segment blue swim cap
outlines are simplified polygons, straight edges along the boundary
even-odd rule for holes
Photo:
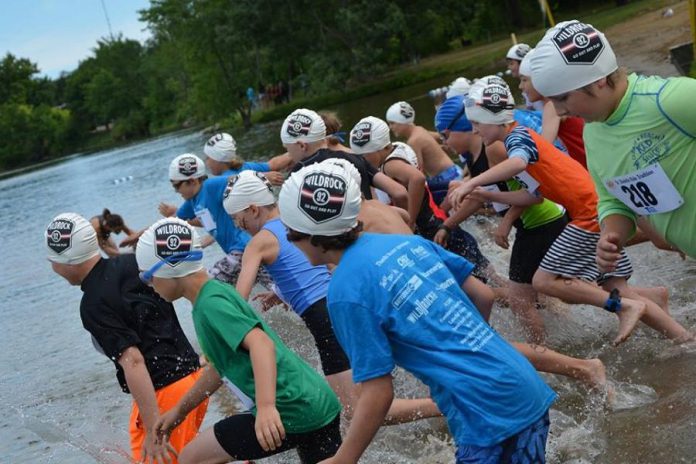
[[[466,116],[464,102],[465,96],[458,95],[449,98],[443,102],[436,112],[434,123],[435,127],[438,132],[442,132],[446,130],[461,132],[469,132],[473,130],[472,124]]]

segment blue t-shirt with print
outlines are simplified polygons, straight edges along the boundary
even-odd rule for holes
[[[270,165],[266,162],[244,162],[239,169],[230,169],[224,172],[221,176],[228,177],[232,175],[236,175],[243,171],[247,170],[251,170],[259,172],[266,172],[270,171]]]
[[[527,360],[488,325],[461,287],[473,269],[472,263],[420,237],[365,233],[345,251],[330,281],[327,299],[331,320],[337,337],[349,358],[356,384],[389,374],[398,364],[428,385],[433,399],[446,417],[451,432],[457,445],[492,446],[528,427],[545,413],[555,399],[555,393],[547,386]]]
[[[195,218],[199,219],[203,227],[217,242],[225,253],[244,250],[250,238],[249,234],[238,228],[223,207],[223,196],[229,175],[221,175],[205,179],[198,193],[192,198],[184,202],[177,211],[177,217],[186,220]]]

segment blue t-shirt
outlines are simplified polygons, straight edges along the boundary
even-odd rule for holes
[[[205,179],[198,193],[192,198],[184,202],[177,211],[176,216],[185,220],[196,218],[200,220],[203,227],[217,242],[226,254],[234,250],[243,251],[250,238],[249,234],[235,226],[233,221],[223,207],[223,195],[229,175],[221,175]]]
[[[274,263],[265,266],[277,287],[283,300],[288,303],[297,314],[301,316],[308,307],[326,296],[330,279],[330,275],[326,266],[312,266],[305,255],[292,243],[287,240],[287,231],[279,217],[266,223],[263,227],[274,235],[279,243],[279,253]]]
[[[542,114],[540,111],[515,109],[513,112],[513,118],[519,124],[530,129],[531,129],[540,134],[542,133]],[[560,139],[557,137],[553,144],[558,149],[567,154],[568,150]]]
[[[331,320],[337,337],[349,358],[356,383],[387,375],[398,365],[409,371],[428,386],[433,399],[446,417],[456,445],[492,446],[528,427],[548,410],[556,396],[522,355],[498,335],[485,321],[461,287],[472,271],[473,264],[418,236],[364,234],[352,245],[346,249],[332,277],[327,298]]]

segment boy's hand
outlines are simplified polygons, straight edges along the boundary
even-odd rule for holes
[[[259,301],[261,305],[261,311],[263,312],[267,311],[273,307],[279,305],[283,305],[287,310],[287,306],[274,292],[264,292],[256,295],[251,299],[254,301]]]
[[[456,188],[449,193],[448,197],[455,210],[460,208],[466,197],[474,190],[476,186],[470,181],[465,181],[467,182],[462,182],[460,186]]]
[[[255,428],[257,439],[262,448],[266,451],[272,451],[281,446],[282,442],[285,437],[285,431],[278,410],[273,406],[267,406],[263,407],[258,407],[255,424]]]
[[[599,270],[604,273],[613,271],[617,268],[617,263],[620,257],[620,239],[619,234],[611,232],[601,235],[600,239],[597,244],[597,255],[596,260]]]
[[[277,186],[282,185],[285,180],[285,178],[282,173],[281,173],[277,171],[268,171],[270,172],[265,172],[264,174],[267,180],[273,185]]]
[[[165,217],[170,217],[175,215],[178,208],[174,205],[169,204],[162,202],[158,205],[158,210],[161,215]]]
[[[158,438],[155,432],[148,431],[143,443],[142,456],[141,462],[145,464],[170,464],[174,462],[172,455],[177,459],[178,455],[176,451],[167,440]]]
[[[496,244],[504,249],[509,249],[509,244],[508,237],[511,230],[512,224],[508,221],[502,220],[499,224],[494,234],[494,240]]]
[[[157,442],[164,443],[173,430],[177,426],[183,421],[184,417],[182,418],[178,407],[175,406],[171,409],[161,415],[154,425],[153,429],[157,435]]]

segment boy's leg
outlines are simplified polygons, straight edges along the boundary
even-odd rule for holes
[[[323,460],[334,456],[338,450],[342,442],[340,431],[340,414],[338,414],[335,419],[325,426],[317,430],[307,433],[292,435],[297,445],[297,450],[300,460],[304,464],[313,464]]]
[[[543,346],[523,343],[511,343],[515,348],[523,354],[538,371],[561,375],[579,380],[591,387],[599,387],[606,384],[606,370],[604,365],[600,359],[580,359],[561,354]]]
[[[652,328],[676,343],[682,343],[690,341],[694,338],[693,334],[686,329],[677,322],[666,312],[650,299],[642,297],[633,287],[629,286],[624,279],[616,278],[611,278],[603,283],[603,288],[609,290],[614,288],[618,289],[622,298],[622,308],[618,314],[623,310],[623,306],[624,296],[628,298],[639,300],[646,304],[646,310],[640,320]]]
[[[227,417],[201,433],[190,443],[184,449],[179,456],[179,464],[208,463],[220,463],[235,460],[259,459],[271,456],[294,448],[295,444],[290,436],[286,436],[280,447],[272,451],[264,451],[257,439],[255,429],[255,418],[250,412]]]
[[[631,286],[632,290],[639,295],[644,298],[652,301],[658,305],[665,313],[670,314],[669,309],[669,290],[665,287],[661,286],[657,287],[646,287],[648,288],[641,287]]]
[[[537,293],[533,288],[531,284],[524,284],[511,281],[509,285],[509,298],[510,307],[513,312],[520,320],[524,329],[527,340],[536,344],[541,344],[545,341],[546,334],[544,321],[536,307],[536,301]]]

